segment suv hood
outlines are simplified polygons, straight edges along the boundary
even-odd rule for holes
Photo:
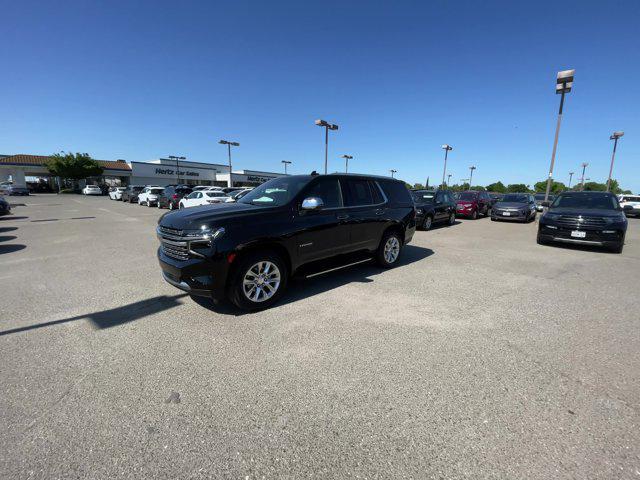
[[[181,210],[164,214],[157,223],[162,226],[182,230],[195,230],[200,229],[203,225],[208,226],[217,226],[234,218],[267,214],[273,211],[276,207],[266,207],[249,204],[239,203],[217,203],[195,207],[191,207]]]
[[[547,212],[551,214],[564,215],[573,215],[575,216],[580,215],[584,217],[618,217],[623,213],[617,210],[605,209],[591,209],[569,208],[550,208]]]

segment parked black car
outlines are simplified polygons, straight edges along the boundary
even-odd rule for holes
[[[491,210],[491,221],[502,220],[526,222],[535,220],[537,214],[536,203],[533,195],[526,193],[510,193],[504,195],[501,201],[494,204]]]
[[[0,216],[7,215],[11,214],[11,207],[8,201],[2,197],[0,197]]]
[[[157,205],[159,209],[166,208],[172,210],[179,209],[180,200],[184,197],[192,193],[193,189],[187,185],[167,185],[158,197]]]
[[[627,227],[627,219],[622,210],[615,195],[608,192],[564,192],[557,196],[550,206],[547,201],[542,205],[550,208],[540,217],[537,241],[540,245],[550,242],[564,242],[582,245],[603,246],[617,253],[622,253]]]
[[[536,193],[534,196],[536,203],[536,207],[538,212],[542,212],[543,210],[542,202],[545,201],[545,193]],[[548,196],[548,200],[551,204],[555,199],[555,195],[551,194]]]
[[[412,190],[411,194],[414,200],[416,207],[416,225],[423,230],[428,230],[436,223],[441,223],[446,222],[450,225],[454,224],[456,220],[456,204],[452,192],[445,190]]]
[[[143,185],[130,185],[122,192],[121,199],[123,202],[127,202],[132,203],[137,202],[139,193],[146,187]]]
[[[382,267],[392,267],[397,263],[403,246],[410,241],[415,231],[415,208],[411,197],[403,182],[389,178],[342,174],[321,175],[283,176],[269,181],[256,188],[235,203],[195,207],[166,214],[158,221],[157,234],[161,243],[158,256],[164,279],[171,284],[194,295],[210,296],[215,299],[228,298],[241,309],[254,310],[269,307],[281,297],[291,275],[307,264],[343,254],[352,256],[361,251],[372,254]]]

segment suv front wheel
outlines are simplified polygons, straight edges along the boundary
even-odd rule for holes
[[[402,240],[397,232],[393,231],[384,234],[376,253],[376,260],[379,265],[385,268],[393,267],[397,262],[402,249]]]
[[[286,287],[288,279],[288,271],[285,263],[277,254],[270,252],[256,252],[241,258],[230,283],[229,298],[240,309],[252,311],[268,308],[276,302],[282,295]]]

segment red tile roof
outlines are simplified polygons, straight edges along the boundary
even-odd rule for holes
[[[18,154],[5,157],[0,157],[0,165],[5,164],[31,166],[44,166],[46,162],[51,158],[47,156],[30,155],[22,154]],[[96,160],[103,168],[111,170],[118,170],[131,171],[130,165],[123,161],[114,161]]]

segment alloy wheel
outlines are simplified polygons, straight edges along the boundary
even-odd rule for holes
[[[390,264],[394,263],[397,259],[399,255],[400,249],[400,243],[397,237],[391,235],[385,244],[384,251],[384,258],[387,263]]]
[[[252,302],[260,303],[268,300],[273,297],[278,290],[281,280],[281,274],[276,264],[270,261],[258,261],[248,269],[244,276],[243,281],[242,290],[246,298]]]
[[[432,224],[432,219],[430,216],[426,216],[423,224],[423,228],[424,230],[428,230],[431,228]]]

